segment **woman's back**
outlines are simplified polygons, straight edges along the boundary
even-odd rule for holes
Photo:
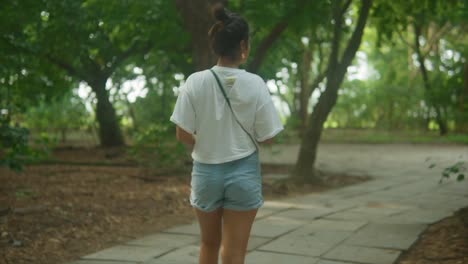
[[[181,89],[177,105],[171,120],[182,127],[196,135],[196,142],[192,156],[198,162],[213,164],[227,162],[245,157],[255,152],[256,148],[254,144],[235,119],[214,76],[208,69],[191,75]],[[282,129],[282,125],[276,113],[266,86],[264,82],[259,76],[249,73],[244,70],[233,68],[215,66],[211,69],[218,75],[237,118],[246,130],[259,141],[278,132]]]

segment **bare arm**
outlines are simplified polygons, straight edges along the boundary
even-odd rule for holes
[[[192,134],[189,133],[178,126],[176,128],[176,136],[177,140],[185,144],[192,146],[195,144],[195,140]]]
[[[274,143],[274,138],[272,138],[259,142],[261,144],[269,145],[273,143]]]

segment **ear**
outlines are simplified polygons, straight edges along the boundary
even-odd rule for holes
[[[244,40],[241,40],[240,45],[241,51],[243,52],[248,50],[249,49],[249,45],[248,41]]]

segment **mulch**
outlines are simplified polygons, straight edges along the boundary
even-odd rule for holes
[[[432,225],[425,231],[417,242],[406,252],[401,256],[398,264],[468,264],[468,207],[467,207],[458,211],[452,216],[444,219],[439,222]]]

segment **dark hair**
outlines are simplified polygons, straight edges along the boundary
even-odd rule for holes
[[[228,57],[234,60],[240,57],[240,42],[243,40],[248,42],[249,38],[249,26],[245,19],[239,15],[228,10],[221,4],[216,4],[213,8],[213,16],[217,21],[211,28],[208,34],[209,35],[211,47],[217,56]]]

